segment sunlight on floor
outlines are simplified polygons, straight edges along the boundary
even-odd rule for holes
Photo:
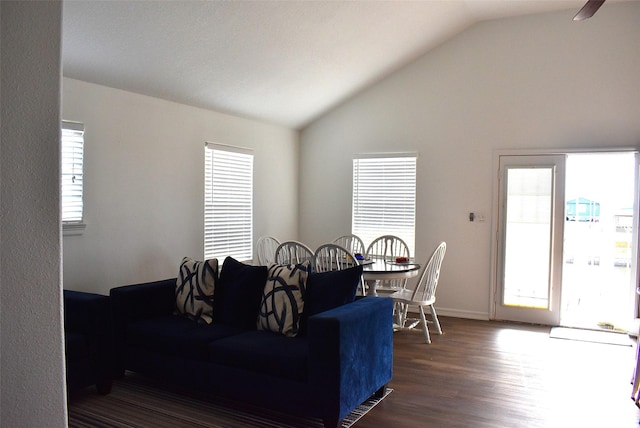
[[[622,414],[629,414],[634,404],[630,398],[631,390],[631,378],[635,353],[635,346],[623,346],[549,338],[549,329],[540,326],[540,330],[526,331],[515,329],[504,329],[497,334],[495,342],[500,352],[497,357],[504,370],[519,371],[520,375],[519,385],[530,397],[531,410],[537,419],[528,421],[526,427],[570,427],[574,426],[597,427],[613,426],[609,423],[611,414],[618,411]],[[508,386],[497,388],[495,394],[509,396],[512,387]],[[638,426],[639,408],[635,413],[634,419],[624,426]],[[584,391],[583,395],[575,396],[575,390]]]

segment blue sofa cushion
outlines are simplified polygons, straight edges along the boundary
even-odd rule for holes
[[[356,293],[362,274],[362,266],[354,266],[354,267],[338,271],[333,271],[317,273],[311,273],[308,278],[307,287],[303,315],[301,321],[301,332],[306,333],[307,319],[313,315],[344,305],[354,301]]]
[[[306,337],[291,338],[280,334],[264,331],[252,331],[211,342],[209,346],[210,361],[227,366],[302,382],[306,382],[308,377],[308,343]]]
[[[195,321],[202,322],[209,324],[213,321],[213,302],[215,286],[218,275],[218,259],[213,259],[202,261],[198,261],[185,257],[180,264],[178,276],[176,280],[176,307],[179,313]]]
[[[214,301],[214,321],[229,326],[241,328],[248,330],[255,330],[262,294],[267,278],[267,266],[249,266],[230,257],[226,257],[221,270],[219,280],[216,285]]]
[[[212,341],[242,332],[242,329],[219,324],[207,324],[197,323],[184,317],[171,315],[169,316],[138,321],[129,325],[126,332],[126,340],[129,345],[146,349],[158,353],[206,361],[209,354],[208,345]]]
[[[297,336],[300,328],[300,319],[303,313],[307,279],[311,268],[310,261],[295,265],[284,265],[273,264],[269,267],[267,280],[263,291],[256,329],[279,333],[291,337]]]

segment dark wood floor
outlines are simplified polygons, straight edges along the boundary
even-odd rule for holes
[[[359,428],[388,427],[566,427],[639,427],[640,411],[630,398],[631,390],[630,380],[635,356],[633,347],[600,344],[549,338],[549,327],[440,317],[445,335],[432,335],[432,345],[425,344],[420,330],[394,333],[394,376],[390,385],[395,391],[355,425]]]

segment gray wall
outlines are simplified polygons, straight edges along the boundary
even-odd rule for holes
[[[59,193],[59,130],[60,76],[61,2],[2,2],[0,6],[1,63],[0,164],[0,199],[2,210],[0,221],[0,389],[1,427],[60,427],[66,425],[66,402],[62,337],[60,224]]]
[[[351,226],[351,160],[356,153],[410,151],[419,153],[417,177],[416,256],[423,261],[441,239],[449,242],[438,292],[439,307],[442,313],[472,318],[488,318],[491,291],[491,226],[495,210],[492,204],[496,173],[494,169],[495,152],[499,149],[518,149],[595,148],[640,145],[640,49],[640,2],[605,4],[591,20],[573,23],[571,11],[495,20],[478,24],[330,112],[301,132],[301,182],[300,221],[301,239],[312,246],[349,231]],[[469,223],[468,212],[484,213],[487,222]]]

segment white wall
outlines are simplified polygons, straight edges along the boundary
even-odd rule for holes
[[[298,133],[289,129],[66,78],[63,82],[63,119],[83,122],[85,126],[85,214],[86,230],[82,236],[65,236],[63,244],[64,287],[107,294],[112,287],[146,281],[157,280],[176,276],[180,260],[185,256],[201,259],[203,255],[203,204],[204,144],[208,141],[254,149],[254,237],[271,234],[283,239],[298,237]]]
[[[0,427],[66,427],[66,408],[62,336],[61,271],[59,185],[59,147],[61,2],[1,2],[0,6],[1,63],[0,80],[1,109],[0,120],[0,197],[1,201],[0,240]]]
[[[424,260],[441,239],[449,242],[438,293],[439,312],[471,318],[488,318],[490,293],[492,194],[495,182],[494,157],[496,149],[584,148],[634,146],[640,145],[640,49],[640,3],[605,4],[592,20],[572,22],[572,11],[497,20],[478,24],[319,119],[301,133],[301,178],[300,221],[301,239],[312,246],[351,230],[351,160],[356,153],[410,151],[418,152],[416,251],[418,259]],[[485,223],[469,223],[467,214],[472,211],[486,215]]]

